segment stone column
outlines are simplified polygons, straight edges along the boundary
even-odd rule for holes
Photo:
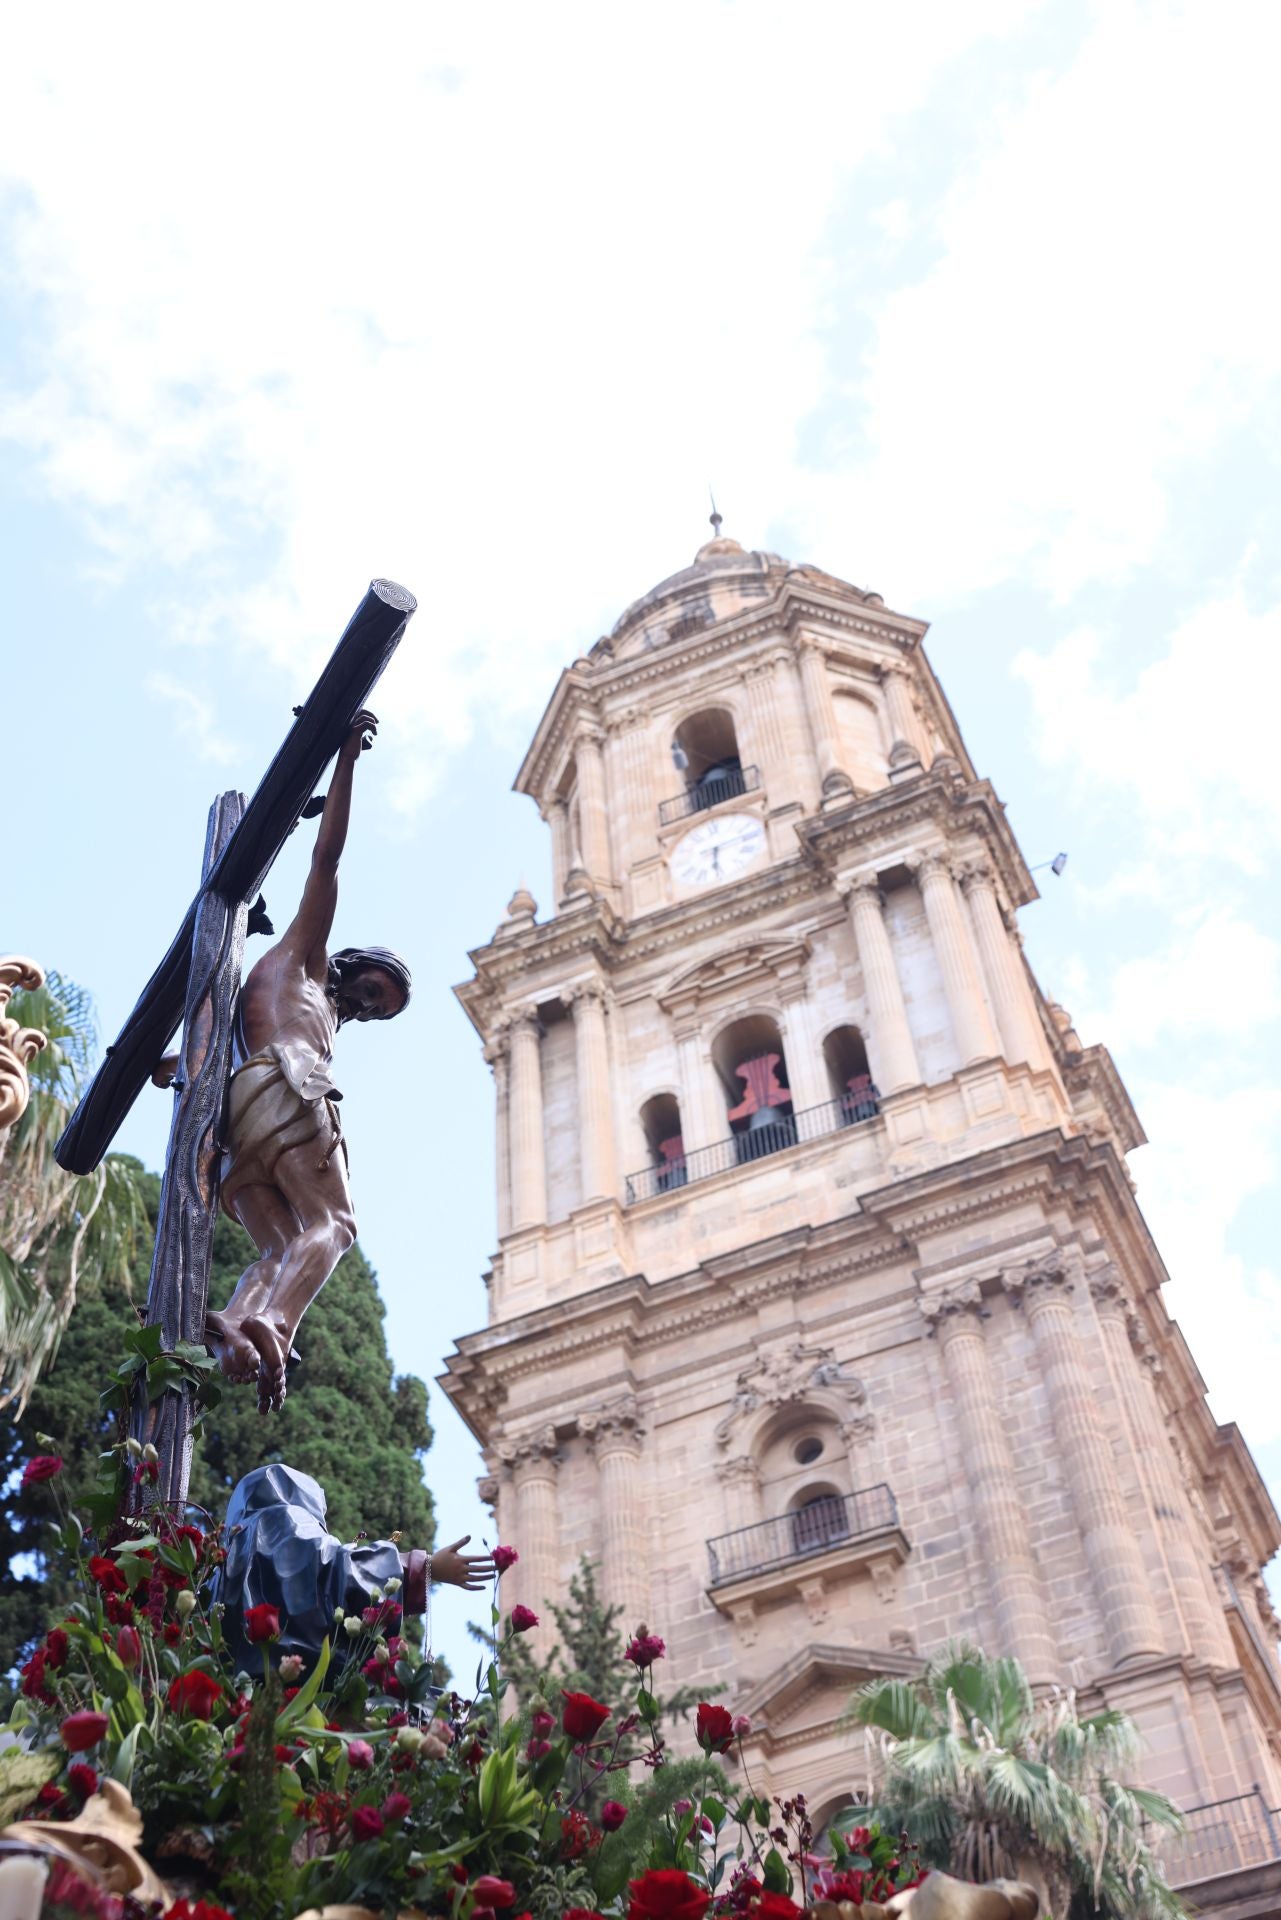
[[[613,880],[609,846],[609,823],[602,751],[602,736],[596,729],[587,728],[577,736],[575,756],[578,792],[580,851],[588,877],[596,886],[609,886]]]
[[[512,1016],[509,1100],[509,1131],[512,1205],[511,1230],[545,1224],[547,1214],[543,1100],[541,1073],[541,1025],[535,1008],[526,1006]]]
[[[629,1635],[649,1617],[648,1545],[645,1520],[647,1506],[640,1470],[643,1430],[635,1402],[629,1399],[582,1416],[578,1424],[597,1463],[599,1494],[599,1545],[605,1603],[623,1607],[622,1630]]]
[[[681,1082],[681,1122],[686,1154],[693,1149],[708,1146],[728,1136],[727,1107],[700,1031],[697,1027],[685,1027],[676,1033]]]
[[[891,766],[922,761],[921,731],[913,703],[911,690],[912,670],[905,662],[891,662],[882,667],[881,678],[884,691],[891,738],[889,757]]]
[[[654,792],[652,747],[649,712],[641,707],[626,710],[611,723],[610,790],[614,800],[610,810],[615,831],[615,869],[623,879],[633,866],[657,851],[657,799]]]
[[[1113,1454],[1099,1419],[1095,1386],[1082,1352],[1069,1296],[1073,1285],[1060,1254],[1051,1254],[1017,1271],[1002,1274],[1003,1285],[1027,1315],[1047,1393],[1053,1427],[1069,1487],[1112,1657],[1117,1666],[1163,1652],[1159,1621],[1116,1472]]]
[[[757,1462],[749,1455],[743,1454],[717,1462],[715,1471],[725,1490],[725,1532],[735,1532],[759,1523],[761,1519],[761,1478]]]
[[[550,1424],[509,1442],[498,1450],[514,1491],[514,1523],[509,1544],[516,1546],[521,1558],[506,1580],[503,1598],[507,1612],[516,1600],[532,1607],[541,1616],[540,1651],[544,1659],[556,1634],[549,1601],[561,1599],[559,1580],[559,1529],[556,1479],[560,1459],[554,1427]],[[505,1497],[502,1506],[505,1517],[509,1504]]]
[[[791,796],[794,776],[790,765],[778,690],[778,655],[770,653],[749,663],[744,669],[743,676],[747,691],[750,717],[751,758],[758,763],[763,787],[771,803],[775,805]]]
[[[1000,1046],[988,1015],[971,940],[947,854],[937,850],[909,862],[920,886],[933,945],[940,969],[961,1065],[999,1056]]]
[[[827,799],[853,793],[853,784],[848,774],[841,766],[833,700],[822,644],[816,636],[802,633],[796,637],[795,645],[799,661],[804,703],[819,769],[822,796]]]
[[[500,1240],[511,1231],[512,1208],[509,1115],[510,1067],[508,1031],[504,1027],[484,1048],[484,1058],[493,1071],[495,1091],[495,1106],[497,1229]]]
[[[803,985],[798,990],[782,996],[784,1052],[794,1111],[800,1113],[823,1105],[833,1098],[821,1055],[815,1047],[809,1006]]]
[[[781,791],[776,795],[771,788],[768,797],[771,807],[793,798],[808,812],[817,806],[819,797],[819,772],[804,711],[804,700],[795,657],[789,649],[781,648],[768,657],[774,669],[772,682],[763,681],[761,686],[772,689],[773,702],[782,739],[784,756]]]
[[[1155,1525],[1182,1623],[1184,1648],[1198,1657],[1231,1661],[1231,1642],[1221,1606],[1211,1604],[1208,1566],[1198,1549],[1180,1473],[1167,1434],[1154,1380],[1132,1345],[1130,1302],[1115,1266],[1108,1265],[1090,1277],[1090,1289],[1104,1337],[1112,1376],[1121,1402],[1126,1441],[1133,1453]]]
[[[558,798],[549,802],[543,814],[550,826],[552,847],[553,895],[554,903],[559,906],[565,897],[573,857],[568,803],[563,799]]]
[[[865,875],[854,878],[849,889],[853,928],[863,972],[869,1017],[869,1031],[865,1037],[873,1079],[882,1095],[920,1084],[920,1074],[893,952],[883,916],[881,892],[875,875]]]
[[[572,1006],[575,1034],[581,1183],[581,1202],[616,1195],[617,1176],[613,1116],[613,1095],[604,988],[598,981],[578,984],[566,997]]]
[[[956,1417],[963,1465],[978,1531],[980,1551],[1002,1649],[1016,1655],[1035,1684],[1048,1681],[1056,1676],[1057,1651],[1050,1627],[1041,1580],[1028,1542],[1027,1524],[1016,1489],[1014,1461],[990,1369],[983,1328],[986,1315],[977,1284],[973,1283],[921,1300],[921,1311],[938,1342]]]
[[[961,884],[970,904],[975,936],[1006,1059],[1012,1064],[1025,1062],[1039,1068],[1046,1061],[1045,1045],[1021,958],[1015,953],[1001,915],[993,871],[985,861],[972,861],[962,869]]]

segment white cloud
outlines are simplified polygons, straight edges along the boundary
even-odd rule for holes
[[[1207,1037],[1257,1038],[1261,1028],[1281,1014],[1281,945],[1249,921],[1226,914],[1210,914],[1189,932],[1178,932],[1157,950],[1125,959],[1111,972],[1104,1004],[1080,1006],[1081,1022],[1089,1034],[1104,1036],[1133,1050],[1176,1038],[1183,1044],[1202,1043]]]
[[[235,748],[231,740],[218,730],[214,709],[210,701],[189,685],[176,679],[172,675],[153,672],[146,677],[146,690],[169,708],[174,725],[195,750],[199,758],[218,764],[225,764],[235,759]]]

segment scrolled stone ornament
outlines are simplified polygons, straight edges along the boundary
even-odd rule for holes
[[[36,962],[24,956],[6,956],[0,960],[0,1132],[14,1125],[27,1108],[30,1092],[28,1069],[30,1062],[47,1044],[47,1035],[36,1029],[23,1027],[15,1020],[6,1016],[5,1011],[14,990],[35,991],[44,984],[45,974]]]

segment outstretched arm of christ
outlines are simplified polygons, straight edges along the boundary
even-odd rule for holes
[[[362,750],[371,744],[379,723],[371,711],[361,710],[338,754],[322,814],[308,877],[297,914],[278,945],[291,954],[311,977],[322,982],[326,976],[328,942],[337,906],[337,874],[348,833],[354,768]]]

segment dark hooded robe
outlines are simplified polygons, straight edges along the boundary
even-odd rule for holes
[[[262,1655],[246,1638],[243,1615],[251,1608],[266,1603],[280,1611],[281,1639],[272,1646],[273,1658],[298,1653],[313,1661],[327,1635],[337,1662],[345,1659],[349,1644],[335,1616],[340,1613],[358,1615],[375,1604],[374,1589],[386,1590],[388,1580],[402,1579],[403,1589],[397,1596],[407,1613],[422,1613],[426,1605],[427,1554],[418,1550],[403,1557],[392,1541],[344,1544],[327,1530],[325,1493],[314,1479],[282,1463],[251,1470],[233,1489],[226,1516],[226,1561],[214,1580],[212,1600],[224,1604],[223,1632],[230,1651],[248,1666],[257,1667]]]

